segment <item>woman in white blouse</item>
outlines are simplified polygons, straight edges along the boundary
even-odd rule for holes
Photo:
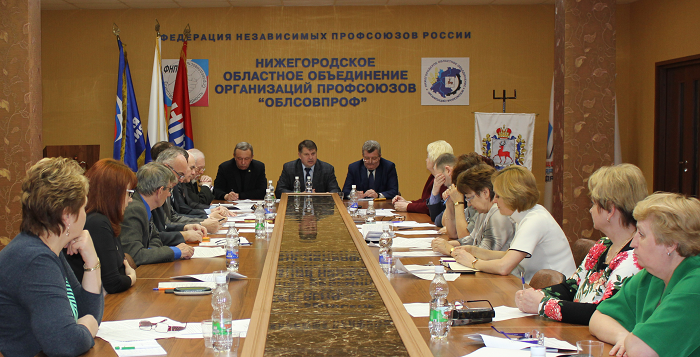
[[[566,276],[570,276],[576,269],[568,241],[562,229],[547,210],[537,203],[539,195],[534,175],[528,170],[520,166],[513,165],[495,173],[492,178],[495,195],[494,200],[498,205],[500,213],[511,218],[516,224],[515,234],[509,249],[505,251],[494,251],[472,246],[462,246],[455,248],[451,255],[460,263],[485,272],[502,275],[514,274],[518,276],[523,275],[527,283],[539,269],[550,269],[558,271]]]

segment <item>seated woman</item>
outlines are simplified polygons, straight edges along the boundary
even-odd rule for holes
[[[530,289],[517,291],[515,297],[516,304],[522,312],[533,313],[559,321],[587,325],[599,302],[617,293],[623,282],[641,270],[637,264],[630,244],[636,229],[636,222],[632,214],[636,204],[647,196],[647,188],[645,179],[640,169],[630,164],[622,164],[617,166],[602,167],[590,176],[588,182],[589,194],[593,203],[590,212],[594,227],[606,235],[592,247],[586,257],[573,275],[563,283],[540,290]]]
[[[84,353],[94,345],[94,338],[101,320],[104,306],[101,283],[100,264],[89,233],[84,230],[86,197],[88,192],[88,181],[82,174],[82,169],[75,160],[64,158],[44,158],[29,169],[23,182],[21,199],[22,211],[21,231],[0,253],[0,353],[6,356],[33,356],[42,351],[48,355],[74,356]],[[69,254],[80,254],[85,262],[82,283],[77,280],[66,260],[62,250],[66,246]]]
[[[657,356],[662,355],[685,356],[700,356],[700,329],[696,328],[697,318],[700,314],[700,256],[700,200],[673,193],[655,193],[638,203],[634,211],[634,217],[637,221],[637,232],[632,241],[637,261],[644,269],[639,273],[627,280],[617,294],[599,304],[590,321],[590,332],[603,341],[614,344],[609,354],[636,356]]]
[[[118,239],[126,207],[131,200],[137,180],[135,174],[124,163],[111,159],[102,159],[95,163],[85,174],[89,181],[90,187],[86,209],[87,215],[85,227],[92,237],[96,252],[101,262],[101,275],[104,289],[108,293],[118,293],[126,290],[136,282],[136,271],[126,262],[120,239]],[[83,276],[83,267],[85,263],[79,254],[66,257],[77,279],[81,280]]]
[[[451,255],[460,263],[485,272],[503,275],[514,274],[519,276],[522,274],[528,283],[536,271],[543,269],[553,269],[569,277],[576,269],[567,238],[559,225],[545,208],[537,204],[539,193],[534,175],[528,170],[520,166],[512,165],[493,174],[492,179],[495,194],[494,201],[502,215],[511,217],[516,224],[515,234],[508,251],[495,251],[467,245],[455,248]]]
[[[457,191],[464,201],[454,201],[461,204],[465,203],[477,211],[474,227],[467,236],[458,240],[448,241],[438,237],[432,241],[432,250],[448,255],[459,245],[472,245],[486,250],[499,251],[506,251],[509,247],[514,235],[515,228],[513,223],[510,219],[499,212],[498,205],[493,201],[495,196],[491,179],[496,170],[491,166],[483,163],[472,167],[460,174],[456,179]],[[467,222],[462,214],[461,219]],[[457,213],[464,210],[456,209]],[[458,207],[457,203],[453,206]]]
[[[398,195],[392,199],[392,203],[396,211],[404,211],[409,212],[429,214],[429,211],[427,205],[427,201],[430,197],[436,173],[434,171],[434,164],[436,159],[441,155],[445,153],[453,153],[453,149],[450,144],[443,140],[439,140],[429,144],[427,147],[426,167],[430,174],[424,186],[420,200],[409,201]],[[440,190],[440,195],[445,189],[443,186]]]

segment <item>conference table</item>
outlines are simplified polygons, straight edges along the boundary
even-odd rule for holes
[[[103,321],[110,321],[164,316],[180,322],[198,323],[212,316],[211,295],[193,296],[178,296],[154,290],[160,282],[174,281],[171,277],[184,275],[208,273],[225,268],[225,257],[183,260],[166,263],[139,266],[136,270],[138,279],[134,286],[122,293],[106,295]],[[430,339],[427,317],[410,318],[412,327],[418,333],[434,356],[463,356],[484,346],[471,339],[467,336],[476,333],[498,336],[491,326],[505,332],[529,332],[536,329],[546,336],[570,342],[575,345],[576,341],[594,339],[588,331],[588,327],[557,322],[537,316],[530,316],[504,321],[453,327],[447,338],[437,341]],[[266,297],[257,295],[265,274],[269,274],[268,250],[273,249],[276,237],[281,237],[284,217],[278,214],[272,238],[258,239],[251,233],[240,234],[251,242],[251,246],[242,246],[239,251],[239,272],[248,278],[230,281],[229,288],[232,299],[231,313],[234,319],[247,319],[254,315],[258,317],[260,302]],[[514,276],[501,276],[478,272],[474,274],[465,274],[449,284],[449,301],[487,299],[494,307],[503,305],[514,307],[514,293],[523,287],[520,280]],[[430,282],[409,274],[391,274],[387,281],[402,303],[425,303],[430,301],[429,288]],[[170,356],[226,356],[204,347],[203,339],[186,339],[171,338],[157,340]],[[96,337],[94,347],[84,356],[117,356],[110,344]],[[439,265],[439,257],[401,257],[402,264]],[[356,235],[360,235],[338,197],[334,197],[338,210],[342,210],[348,231]],[[402,212],[394,212],[408,220],[430,222],[428,215]],[[378,269],[378,248],[368,248],[372,255],[368,264],[377,265],[372,269]],[[249,328],[247,338],[241,338],[237,355],[242,355],[246,340],[253,341],[257,336],[252,336]],[[392,208],[391,201],[376,201],[375,208]],[[422,351],[411,355],[428,355],[427,348]],[[287,200],[286,194],[280,202],[280,208]],[[605,344],[605,356],[612,346]],[[361,208],[366,207],[366,203],[361,201]],[[213,238],[224,235],[209,235]],[[260,352],[246,355],[261,355]],[[251,320],[251,329],[255,323]]]

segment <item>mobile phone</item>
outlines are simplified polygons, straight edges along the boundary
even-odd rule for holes
[[[211,294],[211,288],[205,287],[181,287],[173,289],[173,293],[176,295],[204,295]]]

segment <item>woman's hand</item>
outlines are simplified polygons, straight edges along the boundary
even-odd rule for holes
[[[530,288],[530,289],[516,291],[515,298],[515,302],[517,307],[522,311],[526,313],[535,313],[535,314],[539,312],[539,305],[544,297],[544,295],[541,291]]]
[[[130,277],[131,281],[131,285],[132,287],[135,283],[137,278],[136,275],[135,269],[132,268],[126,259],[124,259],[124,263],[125,271],[126,275]]]
[[[458,202],[464,202],[464,195],[460,192],[458,190],[454,184],[453,184],[444,192],[449,192],[449,196],[451,200],[453,203]]]
[[[475,259],[474,256],[465,249],[455,249],[451,254],[452,257],[459,263],[468,267],[472,267],[472,261]]]
[[[98,259],[90,234],[87,230],[83,230],[81,234],[77,237],[70,241],[66,246],[68,255],[80,254],[85,264],[85,266],[91,268],[98,264]]]
[[[431,241],[431,247],[434,252],[439,252],[446,255],[449,255],[452,248],[452,245],[451,245],[445,240],[441,238],[436,238]]]
[[[626,338],[629,333],[628,334],[621,337],[615,344],[611,350],[610,349],[609,355],[613,356],[624,357],[622,356],[627,356],[626,349],[624,343],[624,342]]]
[[[77,324],[83,325],[87,327],[93,338],[95,337],[98,330],[98,324],[96,320],[93,315],[87,314],[77,320]]]

